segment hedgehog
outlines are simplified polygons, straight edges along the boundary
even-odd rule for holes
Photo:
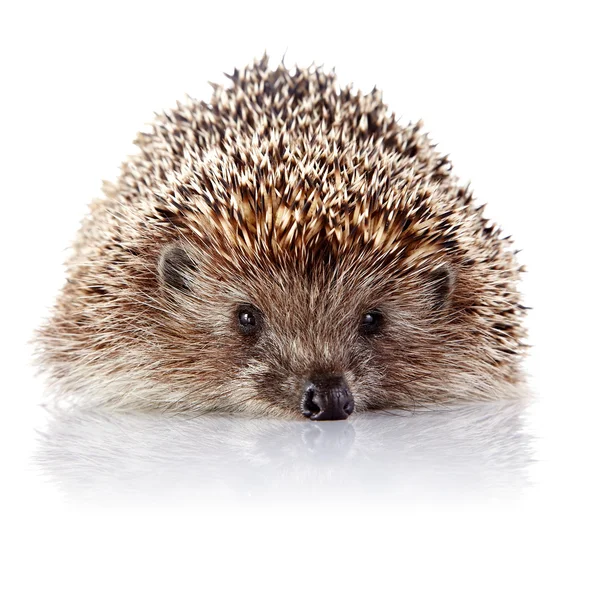
[[[389,110],[377,88],[366,94],[339,85],[336,74],[313,64],[307,68],[270,67],[267,55],[228,76],[225,84],[214,84],[210,103],[189,98],[156,117],[151,127],[137,136],[138,152],[123,164],[116,184],[104,183],[102,197],[91,203],[66,264],[67,280],[46,323],[36,332],[38,360],[57,397],[116,409],[236,413],[317,420],[342,420],[355,412],[373,410],[410,410],[521,395],[524,343],[523,311],[518,288],[521,270],[510,238],[486,218],[468,186],[458,182],[447,156],[439,153],[419,123],[404,125]]]

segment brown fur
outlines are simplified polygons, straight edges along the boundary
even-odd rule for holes
[[[211,104],[190,100],[158,118],[151,133],[138,136],[139,153],[124,164],[117,185],[105,187],[105,197],[93,203],[76,241],[66,283],[50,321],[39,332],[40,358],[61,395],[81,397],[116,407],[240,411],[255,414],[298,415],[303,386],[311,373],[343,373],[359,410],[408,407],[509,395],[517,392],[524,335],[517,285],[520,271],[507,239],[481,215],[468,190],[457,183],[446,158],[438,154],[418,125],[400,126],[386,108],[377,89],[366,95],[338,87],[335,77],[315,67],[291,72],[282,66],[269,70],[266,57],[241,72],[233,73],[229,87],[215,86]],[[263,323],[258,335],[242,336],[236,324],[238,306],[256,306]],[[358,329],[362,314],[375,308],[384,315],[381,332],[363,337]]]

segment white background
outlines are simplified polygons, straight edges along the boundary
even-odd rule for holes
[[[0,421],[3,472],[0,593],[3,598],[236,598],[243,597],[483,598],[598,598],[598,516],[598,277],[599,169],[598,19],[591,2],[285,3],[170,2],[35,3],[4,4],[0,12],[2,227],[2,417]],[[114,179],[138,129],[185,94],[208,100],[211,81],[224,81],[223,73],[245,65],[266,49],[276,63],[286,52],[286,65],[318,63],[336,69],[340,81],[368,91],[376,84],[402,121],[422,119],[443,152],[449,152],[457,173],[471,184],[491,217],[513,236],[529,271],[523,282],[532,350],[526,367],[531,375],[531,400],[522,415],[494,424],[495,408],[431,421],[408,418],[391,430],[388,422],[356,419],[350,429],[260,423],[250,429],[217,421],[190,425],[96,415],[55,418],[40,408],[44,390],[29,366],[29,340],[50,307],[64,277],[61,262],[90,200],[100,192],[101,179]]]

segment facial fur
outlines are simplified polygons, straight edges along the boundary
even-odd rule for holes
[[[379,90],[366,95],[339,88],[334,77],[314,68],[290,72],[282,66],[270,71],[266,58],[235,74],[229,87],[216,86],[211,104],[191,100],[159,118],[150,133],[138,136],[139,154],[126,161],[117,184],[105,188],[105,197],[94,203],[74,245],[67,281],[49,322],[38,332],[40,359],[59,393],[123,408],[243,412],[259,415],[300,416],[308,384],[333,376],[342,382],[355,410],[420,407],[438,403],[511,395],[518,390],[524,331],[517,287],[519,269],[507,239],[484,218],[467,191],[450,172],[450,166],[416,126],[401,127],[382,102]]]

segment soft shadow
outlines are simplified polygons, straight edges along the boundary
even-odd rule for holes
[[[448,410],[418,413],[357,415],[345,422],[315,422],[206,416],[190,418],[111,413],[100,410],[51,410],[47,430],[41,433],[34,463],[70,499],[96,503],[132,501],[187,503],[237,501],[267,503],[289,501],[302,503],[308,500],[403,502],[483,500],[518,496],[527,484],[527,469],[531,461],[530,439],[524,430],[523,405],[515,402],[491,402]]]

